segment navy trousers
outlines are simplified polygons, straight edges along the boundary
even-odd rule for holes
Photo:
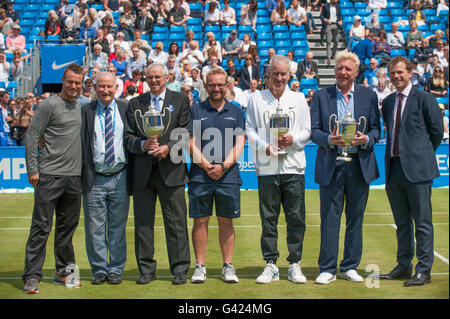
[[[339,246],[339,236],[342,212],[345,204],[346,225],[344,247],[344,257],[340,264],[340,271],[345,272],[352,269],[356,269],[360,262],[362,254],[362,229],[364,212],[367,202],[369,191],[369,185],[364,180],[358,158],[354,158],[350,163],[337,161],[335,172],[330,185],[320,187],[321,242],[318,262],[321,273],[326,272],[336,275]]]

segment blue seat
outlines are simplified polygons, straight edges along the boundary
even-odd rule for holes
[[[274,36],[274,40],[287,40],[291,37],[290,36],[288,31],[274,31],[273,36]]]
[[[259,49],[258,54],[259,57],[263,60],[267,59],[269,57],[268,50],[269,49],[265,48],[263,49]]]
[[[436,14],[437,10],[433,8],[429,8],[431,9],[422,9],[422,10],[427,17],[432,16],[436,16]]]
[[[256,29],[258,34],[262,32],[272,32],[272,26],[268,24],[265,24],[261,25],[257,25]]]
[[[405,15],[405,11],[403,9],[397,8],[396,9],[392,9],[391,12],[391,17],[396,16],[403,16]]]
[[[446,25],[439,23],[441,24],[434,24],[430,25],[429,30],[430,31],[434,33],[435,33],[436,30],[440,30],[444,31],[446,27],[444,26]]]
[[[186,38],[184,33],[180,33],[176,32],[174,33],[170,32],[169,35],[169,40],[177,41],[178,40],[184,40]]]
[[[169,33],[169,28],[166,26],[154,26],[154,28],[153,32],[158,33]]]
[[[152,39],[152,43],[154,41],[165,41],[169,39],[169,33],[164,32],[162,33],[153,33]]]
[[[290,36],[290,39],[293,40],[302,40],[306,39],[306,33],[304,32],[292,32]]]
[[[340,5],[341,9],[353,8],[353,3],[349,1],[344,1],[346,0],[342,1],[341,0]]]
[[[410,26],[408,25],[399,25],[398,30],[398,31],[402,32],[406,31],[410,31]]]
[[[289,29],[287,25],[273,25],[272,30],[274,31],[272,32],[288,31]]]
[[[195,3],[189,3],[190,11],[203,11],[203,4],[199,2]]]
[[[315,78],[311,79],[304,79],[304,78],[300,80],[300,90],[302,91],[307,89],[308,90],[315,89],[313,90],[318,90],[319,88],[317,81]]]
[[[388,16],[389,14],[389,10],[385,8],[386,9],[383,9],[379,10],[378,15],[379,13],[379,17],[384,16]]]
[[[273,36],[271,32],[263,32],[259,34],[258,35],[258,39],[263,40],[273,39]]]
[[[391,57],[400,56],[406,56],[406,51],[403,49],[392,49],[391,51],[391,55],[390,55]]]
[[[299,60],[303,60],[304,59],[306,54],[308,51],[309,50],[301,49],[295,49],[294,52],[295,57]]]
[[[365,8],[363,9],[357,9],[355,13],[355,15],[358,15],[364,18],[365,17],[369,16],[371,14],[371,10],[365,9]]]
[[[191,25],[200,25],[201,27],[203,20],[200,18],[191,18],[187,20],[187,24],[188,26]]]
[[[426,24],[420,24],[422,25],[418,25],[417,28],[418,30],[423,32],[425,31],[429,31],[429,26]]]
[[[269,39],[265,40],[258,40],[257,44],[258,48],[270,48],[274,47],[274,41],[272,39]]]
[[[441,10],[439,13],[439,18],[441,18],[448,17],[445,19],[448,19],[449,11],[449,10]]]
[[[184,26],[171,26],[169,30],[171,34],[176,33],[181,33],[185,34],[185,30]]]
[[[276,54],[278,55],[282,55],[286,56],[288,51],[290,50],[286,48],[277,48],[276,50]]]
[[[227,26],[223,25],[222,28],[222,32],[231,32],[233,30],[237,30],[237,26],[232,26],[234,25]]]
[[[221,32],[220,26],[216,25],[209,25],[205,26],[205,33],[210,32],[215,32],[213,33],[220,32]],[[171,29],[171,33],[172,31],[173,26]]]
[[[341,15],[344,16],[354,16],[355,14],[355,10],[352,8],[348,8],[344,9],[341,9]]]
[[[297,49],[309,49],[309,45],[307,41],[308,40],[295,40],[293,41],[292,42],[292,47],[294,50]]]
[[[293,25],[292,24],[289,28],[289,29],[291,33],[294,32],[305,32],[305,28],[304,25],[299,26]]]
[[[238,30],[239,32],[246,33],[252,33],[253,31],[252,26],[250,25],[239,25]]]
[[[38,15],[39,15],[37,11],[26,11],[22,13],[21,16],[22,19],[36,19]]]
[[[257,9],[257,16],[266,17],[264,16],[270,17],[270,13],[266,10],[266,8],[262,9]]]
[[[365,2],[355,2],[354,4],[354,8],[357,9],[363,8],[364,10],[367,6],[367,3]]]
[[[257,16],[257,18],[255,19],[257,19],[256,23],[259,24],[271,24],[270,17],[268,16]]]
[[[292,47],[292,44],[290,40],[278,40],[276,41],[275,42],[275,47],[278,49],[284,48],[289,49]]]
[[[200,33],[200,35],[203,34],[203,27],[200,25],[187,25],[187,30],[192,30],[195,34]]]
[[[402,8],[402,3],[404,2],[396,1],[389,1],[387,7],[387,8],[392,9],[398,9]]]
[[[92,4],[91,3],[90,8],[93,8],[97,10],[97,11],[102,10],[103,10],[103,4]]]

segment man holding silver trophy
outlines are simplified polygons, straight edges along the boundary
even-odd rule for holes
[[[263,272],[257,279],[256,283],[268,283],[279,279],[279,271],[275,263],[280,256],[277,246],[278,235],[277,230],[278,219],[280,214],[280,205],[283,205],[287,227],[287,243],[289,254],[287,259],[290,263],[287,279],[294,283],[305,283],[306,279],[301,270],[299,263],[302,257],[303,240],[306,228],[305,222],[304,179],[304,174],[306,163],[304,148],[310,140],[310,119],[308,106],[304,94],[291,91],[287,85],[290,74],[290,60],[286,57],[279,54],[271,58],[269,66],[269,89],[254,93],[250,99],[247,109],[246,125],[248,138],[253,150],[258,184],[260,213],[262,224],[261,246],[263,257],[267,264]]]
[[[311,129],[312,139],[318,146],[315,168],[315,180],[320,186],[321,246],[318,260],[320,273],[315,282],[319,284],[328,284],[336,279],[340,224],[343,208],[345,203],[346,226],[344,256],[340,264],[340,277],[353,282],[362,282],[363,278],[356,272],[362,253],[362,233],[363,217],[369,193],[369,183],[379,177],[379,173],[373,148],[380,136],[380,119],[377,96],[372,90],[353,84],[358,73],[360,61],[356,55],[347,51],[342,51],[336,56],[335,76],[338,84],[320,90],[314,94],[311,104]]]
[[[188,98],[182,94],[165,89],[168,78],[168,71],[165,65],[157,63],[153,63],[146,69],[147,81],[151,91],[130,100],[127,115],[128,126],[125,135],[125,146],[132,155],[129,159],[129,174],[132,174],[132,187],[135,224],[135,252],[140,275],[136,282],[138,284],[147,284],[156,279],[156,260],[154,260],[154,226],[156,201],[158,196],[161,204],[171,273],[173,274],[173,284],[186,284],[186,275],[190,266],[190,256],[187,223],[187,208],[185,198],[185,185],[188,180],[187,167],[184,161],[182,148],[178,148],[181,130],[186,133],[186,147],[189,147],[190,109]]]

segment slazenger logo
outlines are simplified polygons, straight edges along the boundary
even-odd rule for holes
[[[55,60],[52,65],[52,69],[55,70],[55,71],[65,67],[75,62],[77,62],[77,60],[74,60],[63,64],[57,65]]]

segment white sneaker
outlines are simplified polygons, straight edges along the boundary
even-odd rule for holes
[[[289,268],[288,271],[288,280],[294,283],[306,283],[307,280],[302,271],[298,263],[292,263]]]
[[[201,283],[205,282],[206,278],[206,270],[205,266],[204,266],[197,264],[194,270],[194,273],[191,278],[191,283]]]
[[[278,281],[279,279],[279,271],[277,266],[270,261],[266,264],[266,265],[262,274],[256,279],[256,283],[265,284],[265,283],[269,283],[273,281]]]
[[[332,274],[327,272],[322,272],[324,273],[320,273],[320,275],[316,278],[315,283],[318,284],[328,284],[331,282],[336,280],[336,276]]]
[[[234,265],[227,263],[229,264],[225,264],[222,269],[222,280],[228,283],[238,283],[239,281],[238,277],[236,276],[236,272],[233,266]]]
[[[363,277],[362,277],[353,269],[343,273],[341,272],[339,275],[340,278],[345,279],[351,282],[363,282]]]

